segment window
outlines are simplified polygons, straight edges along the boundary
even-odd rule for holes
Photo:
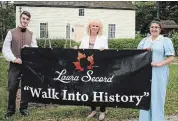
[[[84,9],[79,9],[79,16],[84,16]]]
[[[108,37],[109,39],[114,38],[115,38],[116,29],[116,25],[114,24],[109,24],[108,27]]]
[[[48,23],[40,23],[40,38],[48,38]]]

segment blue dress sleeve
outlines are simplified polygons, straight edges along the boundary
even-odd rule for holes
[[[163,42],[165,54],[165,56],[174,56],[175,55],[175,51],[173,45],[173,44],[170,38],[165,37]]]
[[[146,39],[147,38],[145,38],[141,40],[137,47],[137,49],[143,49]]]

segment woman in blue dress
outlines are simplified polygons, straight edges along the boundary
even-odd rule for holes
[[[173,45],[171,39],[164,37],[161,34],[160,36],[161,30],[161,25],[159,21],[157,20],[150,23],[150,32],[151,36],[149,37],[144,38],[139,44],[138,47],[138,49],[144,49],[151,50],[152,52],[152,64],[151,62],[152,68],[152,74],[151,93],[151,101],[150,110],[140,110],[139,121],[164,121],[164,108],[166,93],[166,89],[168,81],[169,72],[168,65],[170,63],[174,60],[174,50]]]

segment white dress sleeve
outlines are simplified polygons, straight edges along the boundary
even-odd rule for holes
[[[163,42],[165,54],[165,56],[174,56],[175,55],[175,51],[173,45],[173,44],[170,38],[165,37]]]

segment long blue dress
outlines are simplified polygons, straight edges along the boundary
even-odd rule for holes
[[[169,71],[168,67],[166,64],[165,66],[159,67],[152,67],[152,75],[151,94],[151,105],[150,110],[140,110],[139,121],[164,121],[164,108],[166,93],[166,89],[168,81]],[[172,42],[169,38],[165,37],[164,37],[160,35],[160,36],[157,37],[156,40],[152,41],[151,38],[151,37],[144,38],[139,44],[137,49],[153,48],[152,49],[152,62],[159,62],[164,60],[166,56],[169,56],[174,55],[174,50]]]

